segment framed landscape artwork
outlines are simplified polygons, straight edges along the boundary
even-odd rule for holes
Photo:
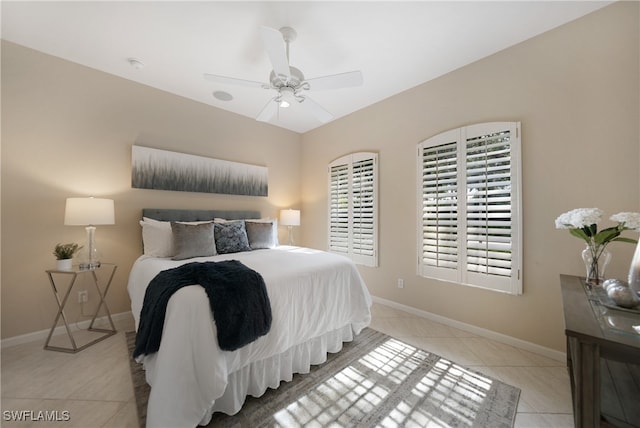
[[[266,167],[228,161],[132,145],[132,188],[181,191],[256,196],[268,196],[268,168]]]

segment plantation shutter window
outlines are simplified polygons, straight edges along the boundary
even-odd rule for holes
[[[474,125],[445,132],[422,142],[418,147],[419,205],[419,252],[418,256],[419,272],[422,276],[515,294],[522,294],[521,267],[520,152],[520,123],[496,122]]]
[[[329,166],[329,251],[349,256],[355,263],[371,266],[377,266],[377,154],[361,152],[348,155],[333,161]]]

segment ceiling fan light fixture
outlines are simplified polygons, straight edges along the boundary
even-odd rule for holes
[[[285,86],[279,89],[279,95],[276,100],[281,108],[286,108],[290,106],[295,99],[296,101],[296,95],[293,89]]]

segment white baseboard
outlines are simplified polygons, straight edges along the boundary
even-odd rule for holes
[[[49,333],[50,329],[49,329],[39,331],[25,334],[4,339],[0,341],[0,348],[6,348],[40,340],[44,343]],[[129,318],[130,320],[133,316],[131,311],[129,311],[110,315],[114,323]],[[79,329],[84,329],[88,328],[90,324],[90,319],[76,323],[69,324],[71,328],[77,327]],[[59,325],[54,331],[53,336],[66,333],[65,325]],[[97,323],[108,322],[107,317],[103,316],[96,319]]]
[[[550,358],[557,361],[566,362],[566,353],[545,347],[500,333],[448,318],[435,314],[408,306],[389,300],[380,297],[372,296],[373,301],[384,305],[410,313],[414,315],[434,321],[490,339],[528,351]]]
[[[424,318],[428,319],[484,337],[550,358],[554,360],[563,362],[567,360],[565,353],[506,335],[448,318],[382,298],[376,296],[372,296],[372,301]],[[4,339],[0,341],[0,347],[5,348],[40,340],[44,341],[49,333],[49,329],[39,331],[9,338]],[[116,314],[112,314],[112,318],[114,322],[133,317],[131,311]],[[88,328],[90,320],[86,320],[76,324],[78,328]],[[54,331],[54,335],[62,334],[66,332],[63,325],[57,327]],[[106,321],[106,317],[101,317],[96,321]]]

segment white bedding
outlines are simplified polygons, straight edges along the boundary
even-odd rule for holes
[[[198,285],[181,288],[169,301],[160,349],[157,353],[139,358],[146,370],[147,382],[152,386],[147,413],[147,427],[190,427],[208,423],[213,410],[232,414],[238,411],[245,394],[261,395],[267,386],[274,387],[281,380],[289,380],[292,372],[305,372],[309,365],[322,362],[327,351],[336,352],[344,340],[349,340],[370,323],[371,297],[354,264],[346,257],[307,248],[283,246],[277,248],[175,261],[165,258],[139,257],[131,270],[128,287],[137,329],[146,287],[158,272],[192,261],[238,260],[262,274],[271,301],[273,320],[270,333],[234,352],[222,351],[217,345],[216,328],[204,289]]]

